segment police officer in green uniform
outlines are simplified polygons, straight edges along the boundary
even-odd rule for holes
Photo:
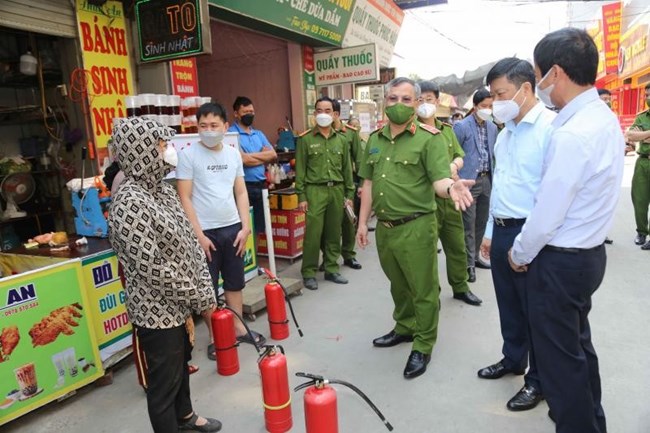
[[[646,250],[650,250],[650,241],[646,241],[649,234],[650,224],[648,217],[648,209],[650,205],[650,83],[645,86],[645,93],[646,103],[649,109],[638,114],[633,124],[626,134],[626,141],[639,142],[637,150],[638,154],[638,158],[635,165],[632,181],[631,193],[635,216],[637,236],[634,241],[636,245],[641,245],[641,249]]]
[[[296,192],[299,198],[299,209],[306,213],[306,224],[303,245],[303,261],[301,270],[305,288],[315,290],[319,287],[315,277],[317,272],[321,238],[325,238],[324,264],[325,272],[325,279],[340,284],[347,284],[348,280],[340,275],[337,260],[341,253],[341,230],[345,200],[350,203],[355,191],[352,178],[352,170],[348,147],[344,137],[333,129],[333,104],[331,98],[321,97],[315,104],[317,126],[303,133],[298,140],[296,154]]]
[[[464,231],[461,212],[456,210],[454,202],[449,199],[436,196],[436,214],[438,235],[445,253],[446,260],[447,280],[453,291],[453,297],[470,305],[479,306],[483,301],[472,293],[468,284],[468,277],[466,269],[466,260]],[[419,81],[421,93],[417,110],[418,120],[439,130],[444,139],[442,144],[447,151],[448,160],[452,179],[458,180],[458,171],[463,165],[464,152],[455,135],[452,126],[438,120],[435,116],[440,91],[438,85],[432,81]]]
[[[362,148],[358,130],[352,126],[343,124],[340,119],[340,101],[333,100],[333,116],[334,120],[333,125],[334,129],[344,137],[349,149],[353,175],[353,179],[355,186],[355,191],[358,184],[358,178],[357,174],[358,168],[358,159]],[[355,248],[356,240],[356,226],[352,223],[348,217],[344,215],[342,225],[342,235],[341,254],[344,260],[344,265],[356,270],[361,269],[362,265],[357,261]],[[359,199],[355,193],[353,198],[355,214],[358,214],[358,207]]]
[[[464,209],[473,201],[468,188],[475,181],[449,179],[450,171],[443,137],[438,129],[418,123],[415,119],[415,109],[420,92],[418,85],[410,79],[399,77],[386,84],[385,112],[390,122],[370,135],[358,175],[364,179],[361,195],[361,206],[357,238],[359,245],[364,249],[368,244],[368,221],[372,208],[377,216],[376,242],[381,266],[391,283],[391,293],[394,303],[393,318],[396,322],[393,331],[372,341],[375,347],[390,347],[400,343],[414,341],[404,372],[404,378],[414,378],[424,373],[437,337],[439,302],[437,263],[437,237],[434,193],[442,197],[452,197],[459,208]]]

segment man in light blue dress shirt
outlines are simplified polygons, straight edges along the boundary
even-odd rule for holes
[[[535,197],[535,204],[509,254],[510,265],[516,272],[526,272],[529,325],[541,386],[550,409],[549,415],[556,423],[556,433],[606,433],[606,419],[601,403],[601,388],[597,354],[592,343],[588,317],[591,307],[591,298],[602,282],[606,266],[606,253],[603,243],[612,225],[623,173],[624,139],[617,118],[599,98],[594,86],[599,58],[595,43],[584,30],[566,28],[548,34],[535,46],[534,57],[538,96],[548,106],[552,105],[561,109],[552,124],[553,128],[543,165],[542,179]]]
[[[495,163],[490,206],[490,213],[481,247],[481,254],[491,262],[491,271],[498,305],[503,343],[502,349],[503,359],[478,371],[478,376],[485,379],[496,379],[511,373],[517,375],[524,374],[530,358],[530,367],[524,378],[524,387],[506,404],[509,410],[520,411],[534,408],[543,398],[534,355],[530,347],[526,302],[527,298],[525,274],[512,271],[508,261],[508,253],[534,205],[534,198],[541,181],[543,165],[551,130],[551,124],[556,114],[537,101],[535,94],[535,71],[529,62],[515,58],[505,58],[496,63],[487,76],[486,81],[494,98],[493,113],[496,119],[505,124],[505,129],[498,135],[494,149]]]

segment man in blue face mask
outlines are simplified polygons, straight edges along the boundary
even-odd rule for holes
[[[241,154],[234,148],[223,144],[223,138],[228,127],[226,112],[222,105],[209,103],[201,106],[197,113],[198,126],[200,141],[182,150],[179,154],[176,172],[178,194],[200,244],[207,258],[208,266],[216,292],[221,276],[227,305],[241,315],[243,306],[242,291],[245,285],[243,256],[250,231],[249,203],[246,189]],[[235,321],[237,341],[253,343],[242,323]],[[264,344],[265,340],[261,333],[251,332],[258,344]],[[208,345],[208,359],[215,360],[214,344]],[[211,327],[209,317],[204,317],[211,336]]]

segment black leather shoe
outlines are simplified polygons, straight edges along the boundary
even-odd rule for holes
[[[318,288],[318,284],[315,278],[306,278],[303,280],[303,284],[306,289],[311,290],[317,290]]]
[[[431,355],[422,353],[417,351],[412,351],[409,356],[406,366],[403,373],[405,378],[410,379],[417,377],[423,374],[426,370],[427,365],[430,361]]]
[[[483,262],[480,260],[476,260],[475,262],[475,266],[476,268],[487,269],[491,269],[491,265]]]
[[[544,399],[542,393],[534,387],[529,385],[524,385],[521,390],[516,393],[507,403],[507,408],[512,411],[523,411],[532,409],[538,405],[538,403]]]
[[[523,375],[526,371],[516,371],[505,367],[502,360],[497,363],[484,368],[478,371],[478,377],[485,379],[497,379],[507,374],[519,375]]]
[[[469,267],[467,268],[468,276],[468,282],[470,282],[472,283],[476,281],[476,277],[475,268],[473,267]]]
[[[480,306],[482,302],[483,301],[470,291],[462,293],[454,293],[453,298],[459,300],[460,300],[470,305],[476,306]]]
[[[384,335],[373,340],[373,345],[376,347],[391,347],[399,344],[405,342],[412,342],[414,338],[410,335],[404,335],[398,334],[392,329],[388,334]]]
[[[358,270],[362,268],[362,265],[355,259],[357,258],[353,258],[349,259],[345,259],[343,263],[344,265],[353,269]]]
[[[340,273],[327,273],[326,271],[325,276],[325,280],[331,281],[337,284],[348,284],[348,280],[346,278],[342,277]]]
[[[634,243],[637,245],[644,245],[646,242],[646,235],[638,234],[637,235],[635,238]]]
[[[613,240],[607,237],[606,238],[604,242],[604,243],[609,245],[613,244]]]
[[[643,245],[641,247],[642,250],[650,250],[650,241],[647,242]]]

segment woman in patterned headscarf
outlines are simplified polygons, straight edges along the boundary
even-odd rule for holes
[[[179,429],[212,432],[220,431],[221,423],[215,419],[199,417],[192,409],[187,363],[191,357],[191,343],[185,324],[193,312],[199,314],[211,311],[215,306],[215,295],[203,252],[184,212],[174,188],[162,181],[177,162],[175,149],[166,142],[174,135],[174,131],[157,122],[142,118],[127,118],[113,129],[113,143],[117,162],[126,176],[113,200],[108,219],[110,241],[124,270],[127,312],[144,353],[148,370],[147,398],[149,417],[155,433],[177,433]]]

